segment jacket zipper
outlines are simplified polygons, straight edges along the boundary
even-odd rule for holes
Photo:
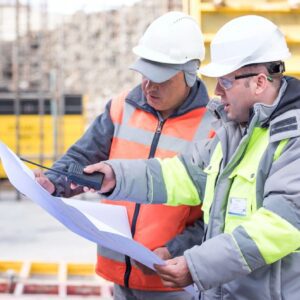
[[[162,120],[159,116],[158,124],[152,141],[148,158],[154,158],[154,157],[157,147],[163,126],[166,120]],[[125,261],[126,267],[124,275],[124,286],[129,289],[129,281],[132,268],[131,261],[129,256],[125,256]],[[136,228],[137,221],[140,209],[141,204],[137,203],[136,202],[132,221],[131,228],[132,237],[134,237]]]
[[[165,122],[165,120],[159,120],[158,123],[153,139],[151,145],[149,154],[148,159],[153,158],[154,158],[158,143],[161,133],[163,126]]]

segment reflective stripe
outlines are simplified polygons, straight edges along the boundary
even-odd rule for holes
[[[198,141],[204,139],[208,137],[208,133],[210,132],[211,128],[211,123],[214,118],[209,110],[206,110],[206,111],[203,117],[202,118],[201,122],[194,137],[194,141]]]
[[[154,132],[152,131],[142,129],[138,127],[129,126],[128,124],[136,109],[135,107],[125,101],[124,110],[121,124],[115,124],[114,137],[117,137],[126,141],[134,142],[143,145],[150,146],[153,140]],[[176,137],[169,135],[165,134],[162,132],[160,136],[158,147],[165,150],[176,152],[183,152],[188,149],[191,145],[191,141],[183,138]],[[193,141],[199,140],[205,138],[207,138],[210,130],[210,121],[212,117],[211,113],[209,111],[205,111],[200,123],[193,137]]]
[[[106,257],[106,258],[114,260],[120,262],[125,262],[125,256],[122,254],[121,254],[118,252],[113,251],[100,245],[97,245],[97,251],[98,255],[100,255]]]
[[[135,110],[135,107],[131,105],[125,101],[124,105],[124,109],[122,123],[124,124],[128,124],[130,119],[132,116]]]
[[[280,142],[274,154],[274,161],[278,159],[281,154],[283,150],[283,149],[289,140],[290,139],[286,139],[281,141]]]
[[[260,252],[256,244],[255,243],[242,226],[238,226],[233,232],[232,234],[240,249],[243,255],[243,256],[251,270],[254,270],[264,265],[265,261]]]
[[[116,124],[115,127],[114,137],[117,137],[124,140],[150,146],[154,136],[154,132],[147,131],[139,128],[134,128],[123,124],[121,125]],[[183,139],[178,138],[161,134],[159,142],[159,148],[160,148],[177,152],[181,152],[189,146],[190,142]]]
[[[161,165],[157,159],[151,159],[153,160],[149,160],[149,165],[148,163],[149,171],[150,175],[151,173],[151,179],[152,187],[148,190],[152,191],[152,194],[149,193],[149,198],[151,202],[151,203],[160,204],[164,203],[163,200],[167,198],[167,193],[165,184],[160,180],[161,176],[159,175],[162,173],[161,169]],[[156,197],[153,193],[160,195],[162,195],[162,200],[160,201],[159,202],[160,198]]]
[[[250,220],[243,223],[242,225],[248,234],[251,238],[256,244],[266,263],[270,264],[278,260],[296,250],[300,247],[300,231],[285,220],[276,214],[264,208],[260,208],[255,214],[253,214]],[[280,235],[280,239],[276,238]]]
[[[167,136],[163,134],[161,134],[159,142],[158,147],[163,149],[170,150],[177,152],[177,153],[182,152],[186,149],[191,145],[191,142],[186,141],[186,140],[169,136]]]
[[[167,204],[176,206],[179,205],[191,205],[189,206],[199,205],[201,202],[199,195],[196,188],[193,183],[184,166],[177,156],[172,158],[168,158],[163,160],[157,159],[160,162],[164,181],[168,197]],[[178,182],[185,188],[179,192],[177,188]]]
[[[299,216],[296,212],[295,208],[294,207],[295,204],[291,201],[282,201],[282,195],[272,195],[272,200],[268,202],[268,197],[264,203],[264,207],[269,210],[275,213],[281,217],[286,220],[296,228],[300,231],[300,223]]]

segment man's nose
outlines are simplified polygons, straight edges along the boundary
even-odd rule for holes
[[[149,79],[145,79],[145,87],[148,88],[157,88],[158,87],[158,83],[156,83],[152,81]]]
[[[219,96],[224,95],[224,89],[220,84],[218,80],[215,87],[215,92],[214,90],[215,95]]]

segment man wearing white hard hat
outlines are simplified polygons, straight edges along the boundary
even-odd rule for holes
[[[217,136],[210,141],[196,144],[193,155],[182,155],[163,160],[153,159],[141,161],[108,161],[97,165],[93,168],[107,173],[101,192],[108,192],[111,199],[125,197],[146,203],[156,203],[157,198],[172,206],[181,205],[196,205],[203,203],[205,229],[202,244],[185,251],[183,256],[168,260],[164,266],[155,266],[166,287],[184,287],[194,282],[201,293],[200,299],[211,300],[240,300],[244,299],[267,300],[281,299],[298,300],[300,288],[300,104],[300,80],[282,75],[285,69],[284,62],[290,55],[284,36],[278,27],[268,19],[258,16],[250,15],[234,19],[223,26],[216,34],[211,43],[211,63],[199,69],[202,74],[217,78],[215,93],[220,99],[211,101],[208,106],[215,117],[213,124]],[[146,178],[140,174],[147,174]]]
[[[109,101],[103,114],[99,116],[80,140],[76,142],[61,159],[54,164],[54,168],[65,171],[72,163],[77,162],[84,166],[110,159],[124,158],[131,159],[158,157],[162,158],[174,156],[178,152],[186,151],[195,140],[208,137],[210,122],[205,120],[211,115],[205,111],[209,99],[205,86],[197,76],[197,71],[204,56],[204,47],[203,38],[198,24],[192,17],[180,12],[169,12],[154,21],[148,28],[133,51],[139,58],[130,68],[142,74],[142,83],[128,92],[123,93]],[[133,238],[166,259],[183,254],[183,251],[195,244],[202,243],[199,231],[203,230],[203,222],[199,222],[202,213],[199,205],[194,207],[189,206],[171,207],[163,205],[149,205],[134,204],[127,201],[119,201],[118,204],[127,208]],[[156,274],[140,267],[128,257],[99,246],[96,271],[102,277],[115,283],[114,299],[193,299],[191,295],[179,288],[166,288]],[[49,172],[45,175],[39,172],[37,176],[38,181],[50,192],[56,195],[67,197],[83,192],[82,186],[72,190],[69,183],[61,177]]]

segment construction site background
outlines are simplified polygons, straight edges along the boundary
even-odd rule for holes
[[[157,17],[170,10],[184,10],[196,18],[204,34],[206,52],[205,65],[209,60],[209,44],[217,29],[232,18],[247,14],[255,14],[264,16],[277,23],[286,35],[289,47],[292,53],[292,59],[287,62],[287,74],[300,78],[300,15],[299,0],[254,0],[250,2],[242,0],[148,0],[132,1],[130,5],[111,6],[114,1],[88,0],[89,3],[101,2],[106,3],[101,11],[87,10],[83,7],[72,14],[67,15],[51,12],[48,7],[51,0],[0,0],[0,140],[6,142],[19,155],[49,165],[71,145],[84,131],[90,123],[103,109],[105,104],[110,98],[140,82],[140,75],[127,69],[136,58],[132,51],[148,25]],[[25,199],[8,184],[0,165],[0,299],[46,299],[65,298],[112,299],[111,284],[96,276],[94,270],[96,255],[96,246],[69,231],[28,199]],[[210,78],[203,78],[212,97],[216,80]],[[78,198],[90,201],[98,201],[96,196],[88,194]]]
[[[106,6],[107,10],[87,13],[81,9],[72,15],[59,15],[48,12],[47,8],[48,4],[47,0],[40,0],[40,7],[32,6],[30,0],[21,2],[16,0],[1,0],[0,5],[0,89],[48,91],[56,98],[61,94],[68,92],[87,95],[88,102],[86,108],[86,114],[88,122],[101,112],[107,100],[127,88],[131,87],[139,82],[140,76],[127,68],[136,58],[131,50],[136,44],[148,25],[157,17],[169,10],[182,10],[182,0],[140,0],[131,5],[109,9],[109,0]]]

